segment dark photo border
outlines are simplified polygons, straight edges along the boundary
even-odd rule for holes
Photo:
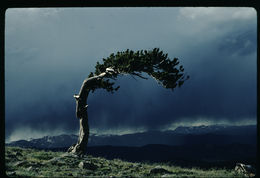
[[[2,0],[1,3],[0,19],[1,25],[1,32],[0,36],[1,40],[0,45],[1,50],[0,69],[1,74],[0,75],[0,96],[1,100],[0,105],[0,115],[1,144],[1,155],[3,158],[0,163],[1,167],[1,178],[5,173],[5,109],[5,48],[5,13],[8,8],[24,8],[31,7],[40,8],[47,7],[45,8],[58,7],[62,8],[65,7],[252,7],[256,9],[257,15],[257,91],[259,91],[259,39],[259,10],[260,6],[258,5],[256,0],[141,0],[137,1],[125,0],[101,0],[37,0]],[[257,173],[256,178],[260,174],[259,170],[260,162],[259,158],[260,154],[259,141],[258,141],[260,133],[259,118],[259,95],[257,92]]]

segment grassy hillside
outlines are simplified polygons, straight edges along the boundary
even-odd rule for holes
[[[243,175],[237,173],[233,170],[223,169],[213,169],[204,170],[197,168],[184,168],[157,163],[158,164],[142,163],[136,163],[128,162],[117,159],[109,160],[99,157],[94,157],[89,155],[80,157],[62,152],[41,151],[33,149],[27,149],[16,147],[6,147],[5,154],[6,173],[8,176],[37,177],[41,176],[58,177],[85,177],[89,176],[106,177],[243,177]]]

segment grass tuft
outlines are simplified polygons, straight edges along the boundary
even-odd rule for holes
[[[236,173],[234,170],[213,168],[206,170],[198,168],[183,168],[165,163],[151,163],[147,162],[141,163],[134,163],[125,161],[118,159],[108,160],[101,157],[93,157],[88,155],[81,158],[68,155],[64,155],[64,152],[60,152],[42,151],[34,149],[28,149],[16,147],[6,147],[5,151],[6,173],[8,176],[29,177],[245,177],[244,175]],[[88,167],[82,168],[78,167],[80,162],[93,165],[95,168]],[[159,166],[165,172],[157,172],[153,173],[151,170]]]

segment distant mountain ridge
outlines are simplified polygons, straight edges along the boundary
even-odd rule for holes
[[[190,134],[205,134],[209,133],[216,134],[220,134],[235,135],[246,134],[254,132],[256,133],[256,129],[257,129],[256,125],[235,126],[221,125],[210,125],[208,126],[202,125],[198,126],[193,126],[189,127],[185,126],[181,126],[177,127],[174,131],[175,133]]]
[[[41,138],[26,140],[21,140],[15,141],[7,144],[5,145],[14,146],[24,147],[39,148],[52,148],[67,147],[77,142],[78,137],[79,136],[70,134],[72,135],[61,134],[63,135],[53,136],[45,136]]]
[[[178,127],[174,130],[162,131],[149,131],[141,133],[128,134],[122,135],[113,135],[103,136],[91,135],[89,139],[89,146],[101,146],[105,145],[120,146],[142,146],[150,144],[154,144],[175,145],[173,146],[182,145],[211,144],[231,144],[235,143],[244,144],[256,144],[256,125],[240,126],[236,126],[216,125],[206,126],[202,125],[200,126],[186,127],[182,126]],[[42,138],[27,140],[22,140],[14,141],[5,145],[14,146],[26,147],[39,148],[61,148],[68,147],[77,142],[78,136],[76,135],[68,135],[65,134],[57,136],[46,136]]]

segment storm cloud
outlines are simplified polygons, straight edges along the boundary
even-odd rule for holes
[[[117,93],[111,94],[103,90],[98,90],[90,94],[88,100],[89,108],[88,112],[91,131],[121,130],[143,130],[168,128],[179,123],[207,122],[212,123],[256,123],[256,28],[256,11],[252,8],[169,8],[153,8],[44,8],[10,9],[6,10],[5,51],[5,96],[6,106],[5,126],[7,139],[14,139],[14,134],[19,135],[19,130],[35,136],[37,132],[44,133],[76,133],[78,129],[78,121],[75,115],[75,102],[72,94],[78,93],[83,80],[93,71],[97,61],[101,61],[112,53],[128,49],[135,50],[159,48],[165,52],[171,58],[177,57],[191,78],[185,82],[181,88],[176,88],[173,92],[164,88],[151,78],[147,80],[135,79],[130,76],[119,77],[115,84],[121,86]]]

